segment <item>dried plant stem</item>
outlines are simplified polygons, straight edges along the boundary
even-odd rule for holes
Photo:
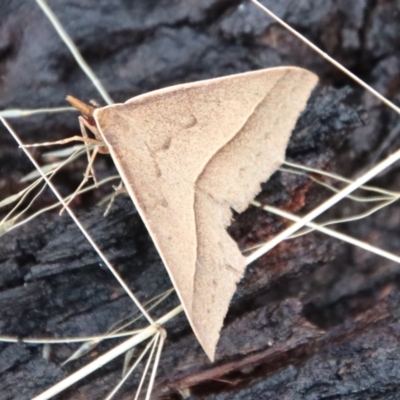
[[[321,175],[343,182],[352,184],[353,180],[345,178],[341,176],[334,173],[329,172],[314,168],[309,167],[302,165],[296,164],[285,160],[283,164],[290,167],[304,171],[314,173]],[[360,189],[373,192],[380,193],[387,196],[394,197],[400,197],[400,193],[391,191],[374,186],[362,185]]]
[[[351,72],[338,62],[326,53],[320,49],[310,41],[281,19],[266,7],[260,3],[256,0],[252,0],[250,1],[261,9],[273,19],[278,23],[308,46],[322,57],[357,83],[374,96],[380,100],[386,105],[400,115],[400,108],[393,103]]]
[[[71,39],[61,24],[58,19],[44,0],[36,0],[37,3],[46,15],[49,20],[52,24],[57,32],[68,48],[71,52],[76,61],[81,68],[91,81],[103,98],[107,104],[113,104],[113,101],[106,90],[101,82],[97,77],[84,59],[81,55],[78,49],[75,44]]]
[[[160,360],[163,347],[166,337],[166,331],[162,328],[160,328],[160,337],[159,339],[157,352],[155,358],[153,367],[149,382],[145,400],[149,400],[151,399],[151,395],[154,384],[158,366]]]
[[[71,112],[69,111],[77,112],[76,108],[70,107],[57,107],[53,108],[42,108],[29,110],[28,108],[27,110],[21,109],[8,109],[0,111],[0,116],[4,118],[18,118],[30,116],[38,114],[47,113],[48,113]]]
[[[74,213],[67,205],[62,197],[43,171],[29,152],[24,146],[16,133],[4,118],[0,117],[0,120],[18,144],[23,150],[32,163],[39,172],[44,180],[51,189],[57,198],[67,211],[82,233],[114,276],[148,321],[152,325],[154,321],[143,307],[136,297],[131,291],[123,280],[94,241],[90,235],[80,222]]]
[[[309,221],[306,225],[313,229],[353,245],[383,257],[400,264],[400,257],[394,254],[381,249],[347,235],[341,233]],[[284,218],[297,222],[302,221],[301,217],[296,216],[280,209],[253,201],[252,204],[274,214],[278,215]]]
[[[51,210],[60,206],[58,202],[51,205],[41,209],[35,213],[31,215],[25,219],[19,222],[14,224],[7,229],[7,233],[29,222],[39,216],[39,215]],[[97,187],[94,185],[89,186],[79,191],[79,194],[82,194],[101,186],[106,183],[113,180],[120,179],[120,177],[116,175],[117,176],[113,176],[106,178],[98,183]],[[72,195],[72,194],[65,198],[65,200],[68,200]]]
[[[155,339],[156,340],[157,336],[155,335],[148,343],[139,356],[132,365],[127,372],[120,381],[109,394],[105,399],[106,400],[111,400],[112,398],[122,386],[136,368],[145,355],[147,354],[150,348],[154,343]]]
[[[305,225],[310,222],[358,188],[384,170],[395,162],[400,159],[400,150],[398,150],[357,179],[352,183],[327,200],[305,216],[269,241],[259,249],[247,257],[247,264],[249,264],[262,256]]]
[[[136,393],[134,400],[138,400],[140,394],[148,371],[150,367],[151,363],[153,359],[154,353],[160,338],[160,333],[157,332],[156,337],[155,339],[150,353],[144,369],[142,375],[141,379],[137,388]]]
[[[162,325],[176,316],[183,310],[182,306],[178,306],[156,321],[154,325],[149,326],[136,335],[117,346],[108,352],[99,357],[94,361],[72,374],[49,389],[43,392],[31,400],[47,400],[69,387],[83,378],[109,362],[120,355],[124,353],[138,344],[153,336],[159,332],[159,325]]]

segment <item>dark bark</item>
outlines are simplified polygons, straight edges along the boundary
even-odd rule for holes
[[[178,398],[178,389],[190,388],[192,399],[399,399],[400,347],[398,341],[400,291],[398,265],[315,232],[284,242],[248,268],[231,304],[217,350],[216,363],[210,363],[196,341],[183,314],[166,325],[168,337],[158,373],[154,398]],[[399,118],[264,15],[249,2],[214,0],[162,2],[137,1],[51,0],[50,5],[116,102],[164,86],[279,65],[297,65],[313,70],[322,80],[295,129],[286,154],[289,160],[349,176],[369,167],[398,147]],[[68,216],[51,211],[0,238],[0,334],[18,337],[68,337],[105,333],[114,323],[135,311],[133,305]],[[272,10],[392,100],[400,101],[399,14],[400,1],[280,1],[264,1]],[[0,17],[0,108],[29,108],[65,105],[64,98],[69,93],[85,100],[102,100],[79,68],[34,1],[13,0],[2,6]],[[93,206],[108,191],[110,187],[77,198],[72,204],[85,226],[142,302],[172,286],[138,214],[127,196],[118,198],[108,218],[103,218],[104,207]],[[29,399],[96,357],[94,352],[64,366],[60,366],[77,345],[53,345],[49,362],[41,357],[42,346],[20,344],[0,344],[0,397],[6,399]],[[305,177],[278,172],[264,185],[259,200],[302,215],[330,194]],[[337,228],[392,252],[398,252],[400,208],[395,204],[369,218]],[[25,142],[52,141],[79,133],[76,114],[62,113],[10,121]],[[252,207],[236,219],[229,231],[243,249],[264,241],[290,223]],[[22,189],[19,179],[33,168],[5,130],[0,126],[0,173],[1,199]],[[122,361],[117,359],[58,397],[62,399],[100,399],[108,393],[120,377]],[[57,187],[63,194],[71,192],[80,181],[85,164],[83,157],[55,179]],[[345,200],[327,218],[363,212],[364,207]],[[374,180],[374,184],[396,190],[399,181],[395,166],[388,173]],[[103,156],[95,166],[99,178],[115,172],[110,159]],[[139,374],[128,381],[118,398],[131,398]],[[36,211],[55,200],[47,190],[32,208]],[[153,314],[159,316],[179,303],[174,295]],[[113,345],[105,342],[97,349],[104,352]],[[33,151],[38,160],[43,149]]]

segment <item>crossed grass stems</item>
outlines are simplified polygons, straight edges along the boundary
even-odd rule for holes
[[[51,178],[62,168],[87,152],[93,151],[93,146],[77,145],[43,154],[44,159],[57,157],[60,161],[39,166],[25,147],[6,119],[25,117],[40,113],[68,112],[76,109],[68,107],[28,110],[5,110],[0,112],[0,119],[33,164],[36,169],[22,179],[31,183],[24,189],[18,193],[0,201],[0,208],[15,204],[11,211],[0,222],[0,236],[30,221],[39,215],[61,205],[68,213],[86,238],[138,308],[137,312],[116,323],[103,335],[87,337],[56,339],[23,339],[25,343],[43,344],[43,354],[47,354],[52,343],[83,343],[63,364],[79,358],[96,347],[102,340],[123,337],[128,339],[39,395],[34,400],[47,400],[118,356],[125,353],[122,378],[105,399],[111,399],[130,376],[138,365],[147,356],[142,376],[137,389],[135,400],[139,397],[149,373],[145,398],[150,399],[166,334],[162,326],[182,311],[181,305],[170,311],[156,321],[148,314],[172,293],[173,288],[159,295],[142,305],[130,290],[82,225],[68,205],[74,195],[83,193],[110,182],[119,180],[119,176],[111,176],[84,188],[63,199],[51,182]],[[252,205],[295,222],[289,227],[269,241],[245,252],[251,252],[247,259],[248,265],[284,240],[300,236],[316,230],[396,262],[400,264],[400,257],[394,254],[333,230],[327,226],[331,225],[358,220],[371,215],[398,200],[400,193],[363,185],[400,159],[400,149],[353,181],[334,174],[287,162],[280,168],[281,172],[305,175],[316,183],[335,193],[332,197],[303,217],[299,217],[276,208],[253,201]],[[44,0],[35,0],[39,5],[73,55],[77,63],[86,74],[107,104],[114,103],[99,80],[83,58],[63,27]],[[326,60],[344,73],[398,114],[400,109],[321,50],[255,0],[250,1]],[[344,198],[357,202],[374,204],[368,210],[358,215],[329,221],[322,224],[313,223],[314,219]],[[24,214],[48,185],[59,201],[23,219]],[[142,316],[149,322],[148,327],[137,330],[129,329]],[[134,358],[133,353],[134,347],[147,340],[147,344],[139,355]],[[107,213],[118,190],[103,199],[103,203],[108,201]],[[18,338],[0,337],[2,342],[19,342]],[[328,182],[340,182],[346,184],[343,189],[338,189]],[[369,194],[365,196],[350,194],[357,189],[361,189]],[[22,206],[29,195],[37,190],[27,205]]]

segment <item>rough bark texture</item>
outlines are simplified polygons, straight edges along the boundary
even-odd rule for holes
[[[399,291],[399,267],[394,263],[314,232],[283,243],[249,267],[233,300],[217,350],[216,363],[210,363],[196,341],[183,314],[167,324],[168,337],[160,365],[153,398],[179,399],[179,389],[194,399],[396,399],[400,398]],[[287,154],[289,160],[351,176],[371,166],[399,146],[400,118],[367,94],[248,2],[219,0],[136,1],[116,0],[53,0],[48,2],[115,101],[122,101],[137,94],[173,84],[279,65],[298,65],[315,71],[322,79],[292,137]],[[103,333],[136,309],[67,215],[49,212],[0,238],[0,334],[16,337],[70,337]],[[400,32],[399,25],[400,1],[334,0],[321,1],[264,0],[264,4],[393,101],[400,103]],[[78,67],[35,1],[13,0],[0,7],[0,108],[31,108],[63,105],[67,93],[86,100],[102,100]],[[168,277],[129,198],[119,197],[107,218],[103,218],[104,207],[93,206],[112,188],[107,187],[76,199],[72,207],[141,302],[171,287]],[[0,390],[2,399],[30,399],[115,344],[107,342],[77,361],[61,366],[77,345],[52,345],[50,359],[42,359],[42,345],[0,344]],[[301,214],[320,203],[330,193],[303,176],[277,172],[266,184],[259,200]],[[390,251],[398,252],[400,208],[394,204],[366,219],[337,228]],[[62,113],[10,121],[24,142],[55,140],[79,133],[75,113]],[[267,240],[288,225],[287,221],[253,208],[238,216],[229,230],[243,249]],[[0,177],[1,199],[22,189],[19,179],[33,168],[4,128],[0,127]],[[63,399],[102,399],[120,378],[122,361],[117,359],[56,398]],[[86,160],[82,157],[54,180],[62,194],[70,193],[80,181]],[[346,200],[325,219],[364,212],[366,206]],[[395,166],[372,183],[398,191],[399,180]],[[95,166],[99,178],[115,172],[110,160],[103,156]],[[124,387],[117,398],[131,398],[143,367]],[[55,201],[50,192],[45,191],[32,209],[37,210]],[[159,315],[179,304],[173,295],[153,315]],[[38,160],[43,149],[33,151]]]

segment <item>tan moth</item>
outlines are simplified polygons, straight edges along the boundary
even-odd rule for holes
[[[83,112],[84,116],[80,118],[81,126],[88,128],[95,134],[101,152],[109,151],[129,194],[142,218],[166,267],[196,336],[209,358],[213,361],[220,330],[238,281],[242,278],[246,262],[237,245],[225,230],[231,223],[231,208],[240,213],[246,209],[249,203],[260,190],[260,183],[266,180],[283,162],[289,137],[317,81],[317,76],[306,70],[293,67],[279,67],[169,87],[135,97],[124,103],[93,109],[70,97],[69,100]]]

